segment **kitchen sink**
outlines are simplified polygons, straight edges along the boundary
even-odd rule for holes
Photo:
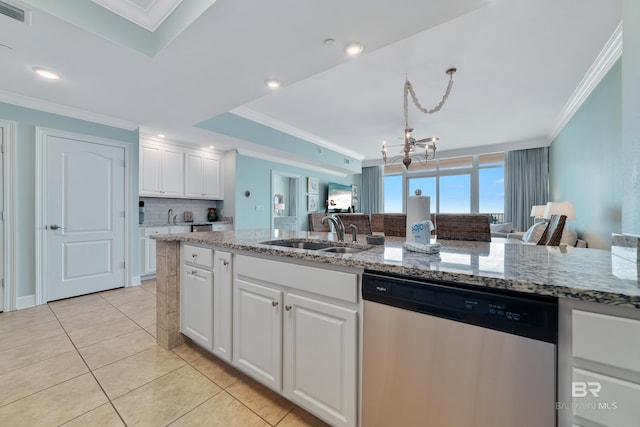
[[[293,248],[312,250],[320,250],[330,248],[332,247],[332,244],[324,242],[301,241],[291,240],[275,240],[277,241],[272,241],[260,242],[263,244],[273,246],[277,246]]]
[[[354,247],[342,246],[334,246],[322,250],[322,252],[339,253],[357,253],[369,249],[367,248]]]
[[[346,246],[340,243],[324,241],[294,240],[277,240],[261,242],[261,244],[272,246],[292,248],[323,252],[344,254],[353,253],[357,253],[371,248],[371,246]]]

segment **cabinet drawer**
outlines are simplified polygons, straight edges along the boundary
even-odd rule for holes
[[[211,249],[188,245],[185,244],[183,250],[184,262],[206,268],[213,268],[213,250]]]
[[[640,400],[640,385],[621,379],[599,374],[585,370],[573,368],[573,381],[585,386],[577,388],[576,397],[573,398],[573,414],[604,426],[635,426],[640,418],[640,408],[638,404]]]
[[[573,356],[640,373],[640,321],[631,319],[577,310],[572,310],[573,334]]]
[[[144,227],[143,229],[144,235],[145,237],[157,234],[169,234],[169,228],[167,227]]]
[[[237,274],[276,284],[354,303],[358,301],[358,274],[306,266],[278,261],[238,255],[234,264]]]

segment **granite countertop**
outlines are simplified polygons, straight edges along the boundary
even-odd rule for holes
[[[608,251],[595,249],[548,247],[506,243],[506,239],[495,239],[492,243],[457,241],[440,241],[440,252],[436,254],[425,254],[403,250],[404,238],[387,237],[384,246],[374,246],[362,252],[349,254],[339,254],[264,245],[259,242],[280,239],[308,239],[335,240],[334,233],[256,230],[242,231],[204,232],[153,236],[155,240],[189,242],[217,247],[358,268],[422,278],[449,281],[471,285],[589,301],[628,307],[640,308],[640,288],[637,263]],[[358,240],[365,243],[365,236],[359,236]]]
[[[170,222],[154,223],[147,223],[139,224],[139,228],[156,227],[184,226],[198,225],[207,224],[232,224],[233,222],[229,220],[223,220],[214,222],[208,221],[202,221],[182,222],[168,223]]]

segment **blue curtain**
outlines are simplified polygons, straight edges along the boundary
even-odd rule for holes
[[[533,220],[530,216],[532,206],[547,204],[549,192],[549,148],[544,146],[539,148],[505,152],[505,222],[511,222],[516,230],[525,231],[533,224]]]
[[[384,170],[382,166],[372,166],[362,168],[361,205],[361,212],[366,213],[370,215],[374,213],[382,213],[384,206],[383,194],[384,178]]]

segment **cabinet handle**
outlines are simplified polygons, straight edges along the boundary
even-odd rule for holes
[[[197,275],[197,271],[196,270],[192,270],[191,274],[193,275]]]
[[[195,254],[194,252],[192,255],[192,259],[193,257],[195,259],[197,256],[196,252]]]
[[[222,261],[222,262],[224,266],[228,266],[229,264],[229,262],[225,260]]]
[[[290,311],[292,308],[292,306],[290,305],[285,305],[285,309],[286,311]]]
[[[273,307],[277,307],[279,303],[276,301],[272,301],[272,305]]]

